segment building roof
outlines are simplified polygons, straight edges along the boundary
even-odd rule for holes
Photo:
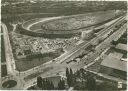
[[[127,51],[127,44],[124,44],[120,43],[115,47],[118,49]]]
[[[111,53],[102,61],[101,65],[104,66],[115,69],[123,71],[125,71],[126,73],[127,69],[127,62],[126,61],[122,61],[121,59],[123,55],[122,53],[118,53],[114,52],[115,53]]]

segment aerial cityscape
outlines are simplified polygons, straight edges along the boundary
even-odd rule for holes
[[[118,91],[127,89],[127,1],[94,1],[84,0],[80,1],[64,0],[1,0],[1,28],[0,32],[1,36],[1,60],[0,71],[1,77],[0,82],[0,90],[67,90],[71,91],[76,90],[93,91]]]

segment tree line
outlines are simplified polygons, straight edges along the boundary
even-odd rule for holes
[[[66,79],[60,79],[59,83],[58,81],[58,86],[56,87],[54,86],[55,84],[47,78],[42,79],[42,77],[37,77],[37,86],[43,90],[64,90],[71,87],[74,87],[74,90],[100,90],[111,89],[109,90],[114,89],[118,89],[114,86],[115,84],[116,83],[112,83],[105,80],[105,82],[102,78],[103,82],[104,83],[100,83],[100,85],[97,84],[96,79],[93,74],[87,71],[85,71],[82,67],[81,69],[76,71],[77,72],[72,72],[74,71],[70,68],[66,68],[66,73],[65,71]],[[66,87],[66,83],[67,85],[69,87]],[[76,80],[79,79],[80,79],[80,81]],[[104,86],[106,87],[103,87]],[[111,88],[108,88],[109,87]]]
[[[46,78],[42,79],[43,78],[39,76],[38,78],[37,76],[37,85],[40,89],[45,90],[64,90],[65,88],[65,80],[64,79],[60,79],[59,83],[58,81],[58,85],[59,86],[55,87],[54,83]]]
[[[77,85],[77,78],[80,78],[81,80],[81,84],[82,82],[83,86],[84,84],[86,88],[84,89],[91,90],[95,90],[96,88],[96,81],[92,74],[90,74],[83,69],[82,68],[79,70],[77,70],[74,74],[71,68],[70,69],[66,68],[66,71],[67,83],[69,87],[75,87],[73,88],[80,89],[81,90],[80,86],[79,88],[76,88],[78,84],[79,85],[78,83]],[[84,82],[84,80],[86,80],[86,85]]]

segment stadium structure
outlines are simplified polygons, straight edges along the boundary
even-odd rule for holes
[[[117,11],[112,10],[108,11],[103,11],[90,13],[84,14],[73,15],[67,16],[57,17],[49,19],[45,21],[43,21],[43,18],[37,18],[30,20],[27,21],[22,24],[22,30],[26,30],[24,31],[29,32],[28,34],[32,33],[31,34],[32,36],[36,36],[48,38],[69,38],[77,35],[81,35],[82,31],[86,31],[90,29],[88,28],[95,26],[103,24],[113,19],[114,18],[115,18],[119,17],[121,13],[119,12],[121,11]]]

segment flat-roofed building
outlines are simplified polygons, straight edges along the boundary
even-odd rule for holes
[[[125,61],[121,60],[123,55],[124,54],[120,53],[114,52],[115,53],[110,53],[101,63],[101,65],[100,72],[108,75],[123,79],[126,79],[127,75],[126,77],[127,73],[127,61]]]

